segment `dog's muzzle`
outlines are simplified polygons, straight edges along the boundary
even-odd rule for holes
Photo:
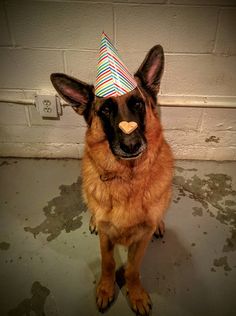
[[[144,151],[145,151],[147,146],[145,141],[141,136],[136,133],[133,133],[129,135],[124,135],[117,143],[112,146],[113,152],[118,158],[127,160],[136,159],[141,156]]]

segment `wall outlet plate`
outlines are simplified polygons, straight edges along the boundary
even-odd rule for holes
[[[58,97],[54,95],[51,95],[43,94],[41,95],[36,95],[35,98],[36,108],[42,117],[47,118],[58,118],[61,113],[60,108],[60,102]]]

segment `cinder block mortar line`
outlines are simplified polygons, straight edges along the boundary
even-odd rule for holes
[[[66,74],[68,68],[66,56],[66,51],[62,51],[63,66],[63,70]]]
[[[118,0],[111,3],[110,3],[106,1],[89,1],[89,2],[85,0],[55,0],[57,1],[48,0],[47,2],[52,2],[67,3],[78,3],[90,5],[91,4],[104,4],[108,5],[109,4],[128,5],[140,5],[138,6],[152,5],[157,6],[155,5],[166,6],[164,5],[172,6],[176,6],[181,7],[179,6],[194,7],[235,7],[236,5],[232,4],[206,4],[202,3],[200,4],[188,3],[190,4],[182,3],[172,3],[172,1],[170,0],[166,0],[165,2],[161,3],[156,3],[145,1],[144,3],[136,2],[128,3],[122,2]],[[35,2],[46,2],[42,0],[35,0]]]
[[[51,89],[46,88],[42,89],[38,88],[39,89],[30,88],[26,89],[28,88],[0,88],[0,100],[1,98],[1,92],[10,92],[8,93],[15,92],[22,92],[24,94],[25,92],[32,93],[39,93],[45,90],[48,91],[52,91],[56,90],[52,87]],[[9,99],[11,98],[10,96]],[[28,99],[27,97],[26,99]]]
[[[98,47],[97,49],[83,48],[78,49],[72,48],[74,49],[62,47],[41,47],[21,46],[18,45],[13,47],[11,46],[1,46],[1,49],[5,49],[20,50],[34,50],[57,51],[67,51],[89,52],[98,52]]]
[[[214,44],[212,52],[213,54],[217,54],[216,53],[217,39],[218,37],[220,25],[220,19],[222,14],[222,10],[223,9],[219,8],[217,16],[217,22],[215,34],[214,39]]]
[[[135,6],[141,6],[139,7],[148,6],[169,6],[168,2],[161,3],[145,2],[142,3],[138,2],[130,2],[126,3],[124,2],[117,1],[113,2],[114,5]]]
[[[191,4],[186,4],[170,3],[169,6],[175,6],[179,7],[183,6],[188,7],[202,7],[206,8],[207,7],[211,8],[213,7],[218,8],[216,7],[221,8],[227,7],[226,8],[232,7],[232,8],[236,7],[236,4],[205,4],[203,3],[199,4],[189,3]]]
[[[205,110],[206,109],[202,108],[202,111],[200,116],[199,119],[197,126],[197,131],[200,133],[202,133],[203,129],[203,119],[205,114]]]
[[[116,14],[115,7],[113,4],[112,6],[113,22],[113,37],[115,47],[117,44],[116,39],[117,41],[117,36],[116,21]]]
[[[28,127],[32,127],[31,119],[30,117],[30,113],[29,106],[25,105],[24,107],[25,111],[25,117],[27,124]],[[25,100],[27,97],[26,93],[27,94],[24,90],[23,90],[22,90]]]
[[[4,0],[3,3],[4,12],[6,19],[7,27],[10,39],[12,46],[13,47],[17,46],[16,45],[15,39],[11,28],[9,15],[8,15],[6,2],[8,1]]]
[[[232,4],[231,5],[221,4],[189,4],[183,3],[185,4],[173,3],[152,3],[144,2],[146,3],[132,2],[127,3],[116,1],[118,2],[113,2],[113,5],[121,6],[119,5],[128,6],[138,6],[142,7],[149,6],[157,6],[176,7],[184,7],[189,8],[187,7],[196,8],[203,8],[201,7],[208,8],[216,8],[225,7],[227,8],[232,7],[232,8],[236,7],[236,5]],[[95,2],[91,2],[89,3],[93,3]],[[95,3],[97,3],[96,1]]]
[[[173,93],[159,93],[158,95],[162,97],[163,96],[179,97],[200,98],[217,98],[221,99],[223,98],[227,99],[232,99],[233,97],[234,101],[236,97],[236,93],[235,95],[227,95],[209,94],[191,94]],[[207,104],[205,104],[201,107],[207,107]],[[0,92],[1,90],[1,88],[0,87]],[[6,89],[4,88],[2,88],[2,89]],[[33,89],[28,89],[31,90]]]
[[[24,107],[25,111],[25,117],[27,124],[28,127],[31,127],[32,126],[31,122],[30,117],[29,107],[27,106]]]
[[[184,55],[189,56],[205,56],[203,55],[207,56],[211,56],[212,54],[211,52],[207,53],[200,52],[196,53],[192,52],[171,52],[165,51],[165,55],[170,56],[186,56]]]

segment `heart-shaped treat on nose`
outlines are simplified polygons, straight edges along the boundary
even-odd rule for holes
[[[133,121],[129,122],[125,121],[121,121],[119,124],[119,128],[126,134],[131,134],[138,126],[138,124],[137,123]]]

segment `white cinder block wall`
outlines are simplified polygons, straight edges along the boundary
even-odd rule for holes
[[[48,1],[0,0],[0,99],[22,100],[32,100],[35,94],[46,90],[53,92],[48,76],[53,72],[64,72],[90,83],[95,82],[97,55],[101,34],[103,30],[111,37],[131,71],[136,71],[146,53],[153,45],[160,43],[164,47],[166,55],[166,66],[161,88],[160,103],[162,120],[166,135],[173,148],[176,158],[231,160],[236,160],[236,0],[151,0],[61,1]],[[0,103],[0,156],[53,157],[80,157],[83,149],[85,126],[83,119],[74,113],[69,107],[65,107],[59,121],[43,120],[33,105],[23,105]]]

